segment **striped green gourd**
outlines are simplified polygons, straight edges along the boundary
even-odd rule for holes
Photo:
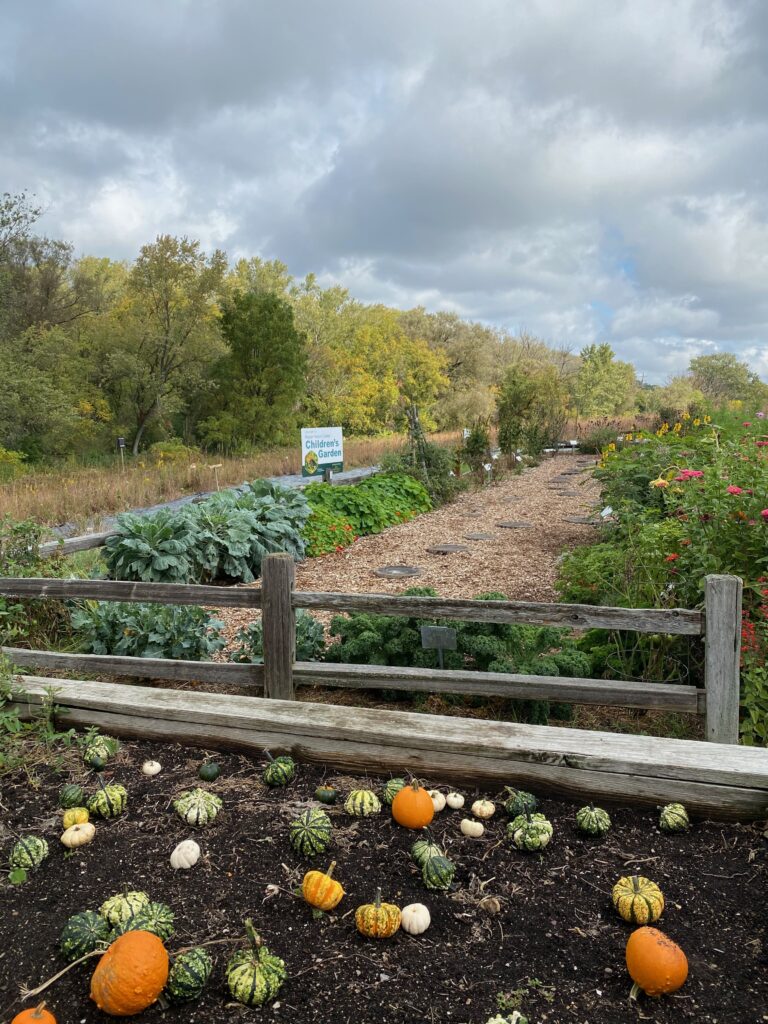
[[[414,842],[410,850],[410,855],[413,861],[421,868],[428,859],[437,856],[444,856],[444,852],[440,846],[428,839],[419,839]]]
[[[381,804],[378,798],[374,792],[370,790],[354,790],[350,792],[344,805],[345,811],[349,814],[356,817],[364,817],[379,813],[381,810]]]
[[[542,850],[547,846],[553,835],[553,827],[543,813],[525,813],[512,820],[507,826],[507,836],[511,838],[517,848],[527,852],[534,852]]]
[[[239,1002],[248,1006],[259,1006],[275,997],[287,976],[284,961],[280,958],[269,953],[253,926],[252,922],[249,918],[245,923],[246,933],[249,943],[248,947],[235,952],[228,962],[226,970],[226,979],[231,995]]]
[[[403,789],[406,784],[406,780],[402,778],[391,778],[384,786],[382,792],[383,799],[386,804],[391,806],[393,799],[401,789]]]
[[[126,810],[128,794],[125,788],[119,784],[102,784],[98,790],[88,801],[87,806],[90,813],[106,819],[110,819],[118,816]]]
[[[270,787],[275,787],[284,786],[294,778],[296,773],[296,764],[290,756],[282,755],[269,761],[262,774],[263,781]]]
[[[172,937],[175,931],[174,923],[175,919],[174,913],[168,905],[160,902],[151,901],[144,905],[134,914],[117,923],[110,934],[110,943],[126,932],[139,930],[149,932],[156,935],[164,941]]]
[[[171,1002],[177,1003],[190,1001],[200,997],[213,969],[213,960],[205,949],[200,947],[196,947],[178,955],[174,960],[169,973],[165,992]]]
[[[576,813],[576,824],[578,829],[585,834],[597,837],[603,837],[611,830],[611,820],[609,815],[605,810],[590,804],[579,809]]]
[[[68,809],[83,805],[85,800],[84,792],[81,786],[76,784],[67,784],[60,789],[59,798],[59,806],[64,809]]]
[[[202,827],[214,821],[223,804],[220,798],[214,794],[200,788],[182,792],[173,803],[173,807],[181,818],[188,824],[195,826]]]
[[[65,958],[71,962],[97,949],[100,945],[107,946],[110,929],[108,922],[98,913],[89,910],[77,913],[68,919],[62,931],[60,938],[60,949]]]
[[[662,831],[670,833],[681,832],[685,831],[690,828],[690,821],[685,807],[680,803],[670,803],[660,809],[659,826]]]
[[[332,827],[331,820],[325,812],[318,808],[312,808],[305,811],[295,820],[290,824],[290,842],[296,852],[305,856],[311,856],[323,852],[330,843]]]
[[[119,750],[119,742],[114,738],[96,734],[86,738],[82,745],[82,752],[83,760],[88,764],[94,761],[101,762],[101,767]]]
[[[141,909],[150,903],[150,899],[147,893],[142,891],[127,891],[108,898],[99,909],[99,913],[113,928],[135,916]]]
[[[439,890],[445,890],[450,887],[455,873],[455,865],[445,856],[438,855],[427,858],[422,867],[422,876],[425,886],[430,889]]]
[[[47,841],[41,837],[31,835],[19,839],[12,849],[9,858],[9,864],[12,869],[32,870],[38,867],[48,855],[49,849]]]
[[[512,818],[525,814],[526,811],[532,813],[537,810],[538,804],[538,800],[533,793],[522,790],[516,790],[511,787],[506,787],[508,796],[504,805],[505,812]]]

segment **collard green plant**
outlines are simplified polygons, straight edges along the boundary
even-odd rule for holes
[[[303,608],[296,611],[296,661],[320,661],[325,650],[325,637],[323,624]],[[232,650],[229,657],[230,661],[244,663],[261,663],[263,659],[263,625],[259,620],[239,629],[235,635],[235,641],[238,646]]]
[[[169,606],[104,602],[87,602],[72,612],[72,623],[79,636],[83,649],[90,653],[152,658],[166,658],[198,661],[206,659],[223,648],[225,642],[221,635],[222,623],[212,617],[208,611],[195,606]]]
[[[193,561],[192,554],[196,541],[193,519],[183,512],[161,510],[153,514],[144,516],[127,513],[118,516],[116,533],[106,539],[105,558],[109,575],[112,579],[148,582],[187,583],[193,580]]]

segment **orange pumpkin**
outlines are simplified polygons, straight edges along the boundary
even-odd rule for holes
[[[45,1009],[44,1001],[34,1008],[27,1009],[22,1011],[13,1018],[11,1024],[57,1024],[56,1019],[52,1013]]]
[[[395,796],[391,805],[392,816],[397,823],[407,828],[416,829],[423,828],[431,822],[435,813],[434,804],[427,790],[421,787],[416,779],[411,784],[403,787]]]
[[[100,959],[91,980],[91,997],[101,1010],[113,1016],[128,1016],[141,1012],[156,1001],[166,984],[169,971],[169,957],[159,937],[147,931],[136,930],[127,932],[114,941]]]
[[[315,870],[310,871],[305,874],[302,884],[302,894],[305,900],[312,906],[323,911],[329,911],[336,907],[345,893],[341,884],[331,877],[337,862],[333,861],[325,873]]]
[[[688,961],[682,949],[660,930],[647,925],[634,931],[629,937],[626,948],[626,961],[628,971],[633,981],[632,997],[635,998],[639,989],[652,997],[677,991],[685,983],[688,973]]]

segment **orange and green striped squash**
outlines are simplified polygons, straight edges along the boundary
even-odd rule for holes
[[[391,937],[399,929],[401,921],[401,912],[398,906],[381,902],[381,889],[377,889],[375,903],[362,905],[357,908],[355,915],[355,921],[358,931],[365,937],[381,939]]]
[[[664,897],[658,886],[645,876],[634,876],[622,877],[614,886],[612,892],[613,903],[620,916],[626,921],[633,924],[644,925],[657,921],[664,910]]]
[[[333,861],[325,873],[317,870],[311,870],[305,874],[302,884],[302,894],[306,902],[318,909],[324,911],[329,911],[335,908],[341,900],[345,892],[341,884],[331,877],[337,862]]]

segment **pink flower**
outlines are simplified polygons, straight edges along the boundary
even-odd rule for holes
[[[749,427],[751,426],[751,422],[743,422],[743,427]]]
[[[671,553],[665,557],[665,561],[668,562],[672,562],[678,559],[679,558],[679,554],[675,553]]]
[[[761,412],[757,412],[756,416],[759,420],[765,418],[766,414],[764,412],[760,411]]]
[[[768,446],[768,441],[766,440],[760,440],[755,442],[756,446],[763,447]]]
[[[767,509],[763,509],[760,514],[762,518],[766,521],[768,521],[768,507]]]
[[[729,485],[726,490],[729,494],[738,495],[742,493],[742,488],[733,485]]]

